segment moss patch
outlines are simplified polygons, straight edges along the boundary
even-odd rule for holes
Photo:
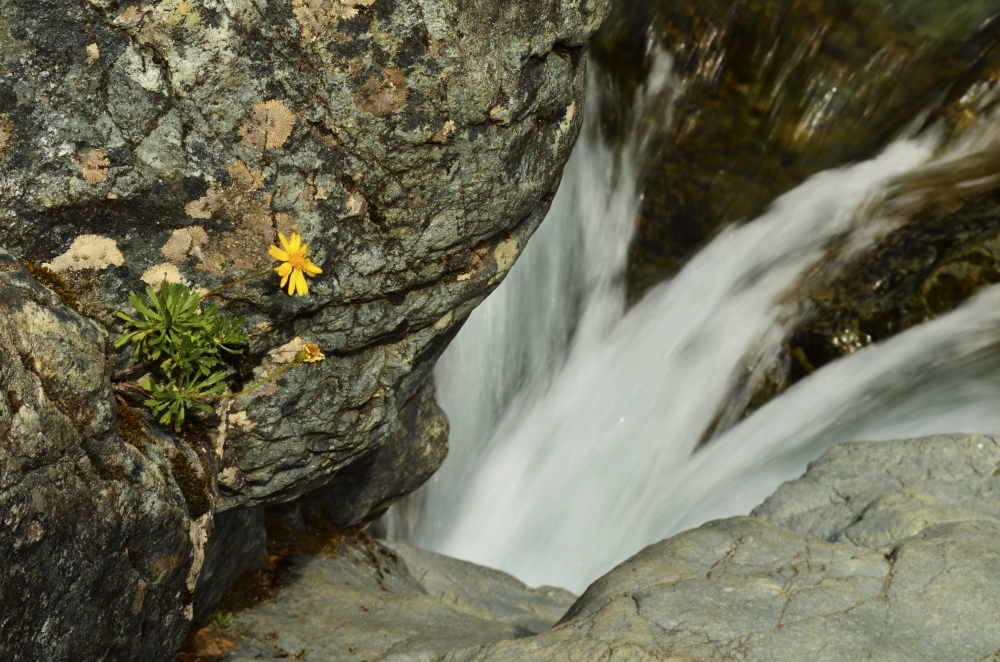
[[[147,437],[144,424],[142,419],[122,398],[116,398],[118,419],[117,423],[120,436],[126,442],[132,445],[144,454],[148,451],[146,445]]]
[[[212,510],[212,504],[206,486],[205,479],[190,462],[182,452],[177,452],[170,459],[173,476],[181,491],[188,506],[190,519],[195,520]]]
[[[31,261],[27,261],[23,264],[32,277],[37,281],[57,294],[62,300],[66,306],[79,313],[80,311],[76,295],[64,279],[49,268],[39,265]]]

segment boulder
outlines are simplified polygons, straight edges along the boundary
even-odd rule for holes
[[[870,659],[886,661],[988,660],[1000,657],[1000,631],[996,626],[1000,595],[995,579],[1000,569],[1000,439],[962,435],[890,442],[842,444],[811,465],[804,477],[785,485],[753,512],[758,517],[740,517],[712,522],[648,547],[591,585],[556,627],[536,637],[484,645],[439,657],[450,662],[518,660],[662,660],[699,662],[720,659],[843,662]]]
[[[502,280],[545,215],[580,127],[587,41],[607,12],[608,0],[479,3],[402,0],[164,0],[150,4],[97,0],[78,3],[14,0],[0,5],[0,242],[3,252],[3,449],[1,496],[8,526],[0,536],[6,571],[0,589],[7,616],[0,624],[0,658],[155,660],[171,658],[194,614],[192,602],[206,553],[211,567],[197,592],[204,610],[255,550],[242,514],[220,517],[218,538],[206,550],[215,514],[293,501],[357,461],[400,466],[389,455],[422,447],[398,435],[398,413],[408,401],[424,402],[433,363],[474,307]],[[211,415],[190,418],[179,434],[149,419],[126,367],[132,348],[111,346],[124,329],[115,312],[128,308],[128,294],[169,279],[207,290],[256,274],[262,275],[212,295],[227,310],[247,317],[252,340],[227,375],[227,387],[235,393],[280,368],[303,342],[317,342],[327,359],[218,406]],[[267,248],[280,234],[301,233],[321,274],[310,280],[308,297],[282,293]],[[360,495],[350,516],[363,519],[427,474],[443,450],[439,412],[426,403],[417,409],[435,430],[430,463],[384,490]],[[32,281],[21,262],[52,291]]]
[[[1000,631],[996,626],[1000,592],[995,580],[1000,572],[1000,438],[954,435],[912,440],[838,445],[811,466],[803,477],[784,485],[750,516],[716,520],[648,547],[593,583],[554,626],[550,627],[572,597],[553,589],[530,590],[505,574],[406,546],[347,539],[333,557],[301,556],[295,563],[294,577],[271,603],[237,616],[235,648],[222,660],[274,659],[289,654],[303,660],[390,660],[394,662],[623,661],[707,662],[712,660],[852,662],[863,659],[893,661],[990,660],[1000,656]]]
[[[426,482],[441,465],[448,454],[448,420],[434,399],[433,380],[429,380],[399,411],[399,427],[392,435],[363,457],[337,473],[329,483],[301,498],[303,508],[308,512],[316,511],[322,514],[332,526],[342,529],[358,526],[378,518],[394,503]]]
[[[447,651],[476,644],[529,636],[552,626],[572,603],[575,596],[557,588],[530,589],[505,573],[399,544],[387,545],[362,537],[345,537],[333,555],[295,556],[284,583],[273,600],[250,611],[237,614],[233,631],[221,635],[228,638],[231,649],[216,659],[233,661],[294,658],[327,662],[386,659],[430,660]]]
[[[335,473],[379,446],[397,427],[397,411],[421,388],[437,357],[471,311],[503,278],[546,213],[580,126],[587,41],[607,12],[608,0],[479,3],[451,0],[431,5],[413,0],[245,0],[130,4],[122,0],[78,2],[13,0],[0,11],[0,239],[18,258],[48,265],[75,291],[81,311],[116,336],[123,329],[113,312],[127,307],[127,295],[166,278],[209,289],[275,266],[267,251],[278,233],[300,232],[322,274],[310,281],[308,297],[282,293],[274,273],[222,291],[217,296],[231,312],[246,315],[253,335],[248,353],[229,381],[234,392],[281,365],[282,351],[305,341],[317,342],[327,359],[219,407],[220,423],[207,432],[209,446],[223,448],[219,509],[289,501],[327,482]],[[121,369],[128,352],[122,347],[113,366]]]
[[[57,294],[41,286],[9,252],[0,249],[0,523],[0,605],[0,658],[12,662],[29,662],[88,659],[170,661],[191,623],[191,594],[201,563],[204,538],[211,524],[209,480],[198,453],[153,429],[143,417],[115,399],[109,380],[106,331],[69,308]]]
[[[266,540],[264,506],[246,509],[233,509],[217,514],[214,523],[214,531],[205,545],[204,560],[194,592],[194,604],[193,625],[206,623],[214,614],[220,599],[236,582],[242,575],[258,570],[268,563]]]

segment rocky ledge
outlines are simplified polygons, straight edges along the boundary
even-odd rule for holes
[[[270,604],[237,616],[234,649],[214,659],[388,660],[406,662],[594,661],[603,660],[706,662],[718,660],[848,662],[867,659],[885,661],[1000,660],[1000,586],[1000,438],[955,435],[874,443],[846,443],[830,450],[799,479],[784,485],[750,515],[711,522],[646,548],[592,584],[554,627],[537,634],[567,602],[565,594],[548,589],[532,591],[499,573],[407,547],[347,544],[332,558],[302,557],[293,579]]]

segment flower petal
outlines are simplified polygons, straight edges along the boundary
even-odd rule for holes
[[[284,287],[289,278],[291,271],[289,271],[289,273],[284,274],[282,277],[280,282],[279,287]]]
[[[278,235],[280,241],[286,252],[291,252],[289,247],[289,243],[283,233],[279,232]],[[294,237],[294,232],[293,235]]]
[[[304,259],[303,270],[308,276],[312,277],[320,273],[322,273],[322,269],[318,267],[308,259]]]
[[[301,236],[300,234],[292,232],[290,243],[288,247],[288,251],[291,255],[291,253],[299,252],[301,243]]]
[[[296,284],[295,276],[298,271],[294,271],[287,277],[288,283],[288,294],[293,295],[295,290]],[[282,286],[285,284],[283,279]]]
[[[273,245],[269,246],[269,254],[275,259],[282,261],[289,261],[289,256],[287,252],[280,249]]]
[[[287,276],[293,269],[292,265],[286,262],[275,268],[275,270],[278,274],[282,276]]]
[[[294,270],[292,277],[293,284],[296,285],[299,296],[303,296],[308,294],[308,286],[301,270]]]

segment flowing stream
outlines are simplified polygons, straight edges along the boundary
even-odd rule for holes
[[[648,140],[639,122],[619,153],[609,149],[588,121],[548,217],[505,282],[472,316],[437,367],[438,398],[452,422],[451,455],[421,496],[422,507],[405,535],[415,544],[510,572],[530,585],[560,585],[577,591],[646,545],[714,518],[745,514],[834,443],[850,440],[878,440],[947,432],[1000,433],[1000,289],[990,288],[956,311],[822,368],[695,453],[699,441],[739,384],[749,357],[764,357],[777,350],[786,322],[804,312],[789,305],[787,295],[839,240],[861,249],[893,223],[882,201],[898,177],[969,153],[969,143],[942,150],[934,135],[896,142],[875,159],[815,176],[781,198],[760,218],[722,232],[671,280],[658,286],[626,314],[623,309],[621,275],[639,200],[636,164]],[[660,53],[637,103],[670,94],[670,59]],[[980,149],[998,133],[990,124],[975,139]]]

